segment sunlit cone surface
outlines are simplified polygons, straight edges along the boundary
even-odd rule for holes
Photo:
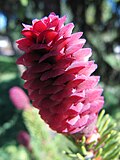
[[[19,49],[23,50],[25,53],[17,60],[17,64],[21,64],[26,66],[26,70],[21,77],[26,81],[24,86],[28,91],[34,107],[39,108],[39,113],[46,123],[54,130],[60,133],[74,134],[78,132],[83,133],[87,136],[94,130],[95,124],[97,117],[98,113],[102,107],[104,102],[102,95],[101,97],[102,89],[97,85],[99,80],[99,76],[90,76],[98,66],[92,61],[88,61],[88,60],[92,53],[90,48],[82,48],[85,43],[85,39],[79,38],[82,36],[82,32],[72,34],[72,30],[74,27],[73,23],[71,23],[64,25],[66,18],[65,16],[61,18],[52,13],[47,17],[40,20],[36,19],[32,21],[32,25],[27,25],[23,24],[24,28],[22,31],[22,35],[25,37],[17,41]]]
[[[15,107],[19,110],[28,109],[30,106],[30,102],[28,96],[26,94],[20,87],[15,86],[13,87],[9,90],[9,96],[11,100]]]

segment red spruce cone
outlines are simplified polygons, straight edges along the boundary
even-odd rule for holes
[[[30,151],[32,151],[32,148],[30,144],[30,136],[26,131],[22,130],[18,133],[17,140],[19,143],[20,144],[22,145]]]
[[[85,39],[78,39],[82,36],[82,32],[71,34],[74,27],[73,23],[71,23],[64,25],[66,18],[65,16],[61,18],[52,13],[47,17],[40,20],[36,19],[32,21],[32,25],[27,25],[23,24],[24,28],[22,31],[22,35],[25,37],[17,41],[19,49],[23,50],[26,53],[17,60],[17,64],[21,64],[26,66],[26,70],[21,77],[26,81],[24,86],[28,91],[34,107],[39,108],[39,113],[44,121],[49,124],[52,129],[60,133],[64,133],[71,134],[79,132],[87,135],[91,134],[95,127],[95,123],[99,112],[102,107],[104,102],[102,95],[101,97],[102,89],[97,86],[99,80],[99,76],[90,76],[98,66],[92,61],[88,61],[88,60],[92,53],[90,48],[82,48],[85,42]]]

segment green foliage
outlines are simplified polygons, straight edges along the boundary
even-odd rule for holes
[[[21,5],[25,7],[28,5],[28,0],[20,0]]]
[[[97,125],[98,129],[98,131],[100,134],[101,139],[100,139],[99,143],[95,146],[95,150],[97,150],[101,148],[102,146],[103,151],[101,153],[102,158],[103,156],[103,160],[115,159],[115,160],[119,158],[120,154],[120,131],[119,133],[116,129],[115,131],[116,123],[108,114],[104,115],[105,111],[103,109],[99,116]]]
[[[18,70],[15,63],[15,57],[12,57],[0,56],[0,111],[1,109],[0,116],[0,147],[10,143],[16,139],[16,135],[20,129],[21,128],[25,128],[21,114],[21,112],[18,112],[15,108],[11,102],[9,98],[9,90],[12,86],[16,85],[20,85],[21,82],[20,81],[18,73]]]
[[[114,70],[119,71],[120,71],[120,56],[119,55],[109,54],[111,55],[106,55],[104,58],[104,59]]]
[[[14,58],[10,57],[0,56],[0,83],[7,81],[9,81],[15,79],[17,75],[16,74],[18,70],[17,69],[15,62],[15,58],[13,57]]]
[[[77,149],[73,151],[72,148],[70,152],[65,152],[65,154],[66,154],[73,159],[77,160],[97,160],[97,158],[101,158],[103,160],[118,160],[120,155],[120,132],[119,132],[115,129],[116,125],[115,121],[109,116],[111,115],[105,114],[105,110],[102,110],[99,116],[97,123],[98,132],[100,136],[96,139],[95,137],[94,140],[90,142],[88,142],[88,139],[83,136],[82,139],[78,139],[76,144],[76,139],[72,139],[72,140],[76,147],[77,145]]]
[[[6,147],[2,147],[0,150],[0,160],[8,160],[8,156],[10,160],[30,160],[28,155],[25,149],[23,148],[25,147],[19,146],[20,147],[15,146],[14,142],[13,144],[7,145]]]

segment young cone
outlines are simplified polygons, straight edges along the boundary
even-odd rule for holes
[[[22,129],[18,134],[17,139],[18,143],[22,145],[30,151],[32,151],[32,148],[30,144],[30,136],[26,131],[22,131]]]
[[[29,98],[25,92],[19,87],[17,86],[15,86],[11,88],[10,87],[9,94],[10,99],[16,108],[16,109],[20,110],[29,109],[30,107],[30,102]]]
[[[24,28],[22,31],[22,35],[25,37],[17,41],[18,47],[25,52],[17,61],[17,64],[21,64],[26,66],[26,70],[21,77],[26,81],[24,86],[28,91],[30,97],[33,103],[33,106],[39,109],[39,113],[44,121],[49,124],[52,129],[60,133],[72,134],[77,133],[85,134],[87,136],[93,132],[98,114],[103,105],[104,101],[102,95],[101,97],[102,89],[97,85],[99,80],[99,76],[90,76],[98,66],[92,61],[88,61],[88,60],[92,53],[90,48],[82,48],[85,42],[85,39],[79,38],[82,36],[82,32],[72,34],[72,30],[74,27],[73,22],[66,25],[64,24],[66,17],[59,18],[58,16],[52,13],[47,17],[45,17],[40,20],[36,19],[32,21],[32,25],[23,24]]]

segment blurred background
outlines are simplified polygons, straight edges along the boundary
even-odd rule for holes
[[[45,123],[41,120],[40,120],[36,110],[33,110],[31,106],[30,109],[26,110],[25,111],[24,106],[21,110],[10,98],[10,89],[17,86],[23,89],[23,82],[20,77],[21,71],[25,68],[18,67],[16,64],[16,60],[22,53],[17,47],[15,41],[21,37],[22,23],[31,24],[31,20],[37,18],[39,19],[46,15],[47,17],[51,11],[61,16],[66,15],[67,17],[67,23],[72,21],[75,25],[74,32],[79,31],[85,32],[83,36],[87,41],[86,46],[92,48],[93,52],[93,56],[90,58],[95,59],[95,61],[98,65],[98,69],[94,74],[101,76],[101,80],[100,85],[104,88],[105,106],[106,112],[110,114],[117,122],[117,129],[120,130],[120,0],[38,0],[0,0],[0,160],[8,160],[8,158],[11,160],[39,160],[43,159],[48,160],[57,160],[66,159],[62,153],[62,151],[70,145],[68,141],[62,136],[51,131]],[[21,97],[24,99],[26,95],[21,92]],[[19,136],[22,130],[24,133],[20,136]],[[30,107],[30,102],[28,104]]]

